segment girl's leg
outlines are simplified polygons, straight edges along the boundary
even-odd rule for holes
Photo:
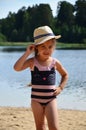
[[[48,123],[49,130],[59,130],[58,119],[58,115],[57,106],[56,99],[54,99],[50,102],[49,102],[45,108],[45,113]]]
[[[46,130],[45,127],[45,123],[44,116],[45,118],[44,114],[44,110],[43,106],[39,103],[35,101],[32,100],[31,104],[34,117],[36,126],[36,130]]]

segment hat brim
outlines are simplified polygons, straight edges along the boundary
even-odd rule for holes
[[[57,40],[57,39],[61,38],[61,35],[56,35],[58,36],[49,36],[45,38],[45,39],[38,43],[35,43],[35,45],[39,45],[42,44],[47,41],[54,38]]]

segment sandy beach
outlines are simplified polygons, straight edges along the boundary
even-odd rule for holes
[[[13,107],[0,107],[0,130],[35,130],[35,125],[33,115],[31,108],[27,108]],[[58,110],[59,114],[59,118],[60,130],[86,130],[86,111],[70,110]],[[46,128],[47,126],[47,121],[46,123]]]

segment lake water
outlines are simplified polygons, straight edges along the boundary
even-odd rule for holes
[[[58,107],[58,108],[71,109],[82,110],[86,110],[86,50],[55,50],[55,51],[52,56],[60,60],[63,65],[67,70],[69,74],[69,79],[67,84],[61,94],[57,97]],[[29,69],[27,69],[21,72],[18,72],[14,71],[13,66],[16,61],[24,52],[25,51],[9,51],[11,52],[6,51],[2,51],[3,47],[1,47],[0,50],[0,106],[7,106],[26,107],[30,107],[31,105],[30,100],[31,88],[26,86],[30,83],[31,78]],[[57,72],[57,85],[59,84],[60,76]]]

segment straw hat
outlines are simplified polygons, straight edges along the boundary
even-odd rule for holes
[[[43,43],[53,38],[58,39],[62,36],[60,35],[55,36],[53,32],[50,27],[46,26],[41,26],[43,27],[39,27],[34,30],[34,39],[35,45],[38,45]]]

